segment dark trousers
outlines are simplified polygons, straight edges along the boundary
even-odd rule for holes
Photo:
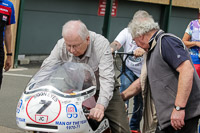
[[[2,78],[3,78],[2,74],[3,68],[0,68],[0,88],[1,90]]]
[[[107,109],[105,111],[105,117],[108,118],[110,126],[111,132],[114,133],[131,133],[129,126],[129,124],[126,111],[125,109],[125,105],[123,100],[122,99],[120,95],[119,88],[118,89],[119,83],[117,81],[116,76],[115,78],[115,88],[113,92],[113,96],[108,105]],[[98,89],[95,95],[95,96],[96,101],[99,95],[99,92]]]
[[[182,130],[176,130],[171,126],[168,127],[162,130],[160,130],[157,128],[155,133],[197,133],[198,129],[198,122],[200,117],[196,117],[185,121],[185,126],[180,129]]]
[[[4,60],[4,51],[3,47],[0,46],[0,90],[1,88],[1,87],[3,75],[2,76],[3,72]]]
[[[110,126],[112,133],[130,133],[130,129],[128,124],[129,124],[125,108],[125,106],[124,102],[121,97],[118,89],[115,89],[114,93],[113,91],[113,96],[109,103],[109,104],[106,110],[105,111],[105,117],[107,117],[109,121]]]

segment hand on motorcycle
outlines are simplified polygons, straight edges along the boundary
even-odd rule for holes
[[[95,108],[92,108],[90,111],[90,113],[88,117],[90,120],[90,118],[95,120],[99,122],[101,121],[104,116],[104,110],[105,110],[104,106],[100,104],[96,104]]]

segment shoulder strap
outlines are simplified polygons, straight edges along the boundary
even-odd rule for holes
[[[157,31],[160,32],[156,35],[155,40],[157,41],[159,37],[163,34],[164,34],[164,31],[162,30]]]
[[[151,44],[150,52],[157,44],[157,40],[160,35],[164,33],[164,31],[160,30],[159,31],[158,30],[156,34],[154,38],[153,36],[152,46]]]
[[[158,37],[158,38],[156,42],[157,42],[157,46],[158,44],[160,49],[160,54],[162,57],[162,52],[161,45],[162,45],[161,41],[163,36],[169,36],[179,39],[177,40],[181,40],[180,41],[183,46],[183,47],[185,51],[186,47],[185,45],[180,38],[170,33],[163,33],[159,36]]]

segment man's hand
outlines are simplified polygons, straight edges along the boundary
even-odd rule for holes
[[[92,108],[90,111],[89,118],[93,119],[99,122],[101,121],[104,116],[104,110],[105,110],[104,106],[100,104],[96,104],[95,108]]]
[[[195,45],[199,47],[200,47],[200,42],[196,41],[198,42],[195,42]]]
[[[124,100],[124,101],[129,99],[134,96],[135,96],[140,93],[142,89],[141,88],[140,78],[139,78],[133,82],[129,87],[120,94],[122,99]]]
[[[174,129],[176,130],[180,129],[179,130],[185,125],[184,121],[185,115],[185,110],[182,110],[178,111],[175,109],[174,109],[171,115],[171,124]]]
[[[134,52],[134,56],[137,57],[143,56],[143,55],[145,52],[145,50],[141,48],[137,48]]]
[[[11,65],[11,56],[7,56],[7,57],[4,68],[6,72],[7,71],[10,69]]]
[[[117,41],[113,41],[110,45],[111,49],[111,52],[114,53],[114,51],[119,50],[120,49],[122,45]]]

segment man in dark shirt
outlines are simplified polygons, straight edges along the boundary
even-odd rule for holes
[[[143,132],[170,133],[197,133],[197,128],[198,122],[200,115],[200,80],[190,58],[189,52],[181,40],[181,39],[174,35],[173,34],[165,33],[159,28],[158,23],[154,22],[153,18],[145,11],[139,11],[135,13],[133,20],[129,25],[130,30],[133,38],[137,45],[147,51],[145,57],[141,75],[139,79],[132,83],[121,95],[124,100],[126,100],[142,91],[143,96],[144,100],[144,121]]]
[[[0,88],[1,88],[3,68],[4,67],[5,71],[8,71],[10,69],[11,65],[11,59],[12,55],[11,48],[11,40],[12,36],[11,29],[11,24],[14,24],[15,22],[15,14],[13,5],[10,1],[6,0],[0,0]],[[4,50],[4,46],[3,42],[5,38],[6,55],[7,55],[6,61],[4,66],[4,60],[5,55]]]
[[[162,40],[161,41],[161,50],[163,59],[174,69],[176,69],[183,61],[188,60],[189,60],[189,56],[188,58],[187,53],[185,50],[185,45],[182,45],[182,41],[174,37],[168,36],[163,36]],[[150,46],[152,44],[153,40],[155,37],[157,33],[157,31],[152,37],[149,42]]]

